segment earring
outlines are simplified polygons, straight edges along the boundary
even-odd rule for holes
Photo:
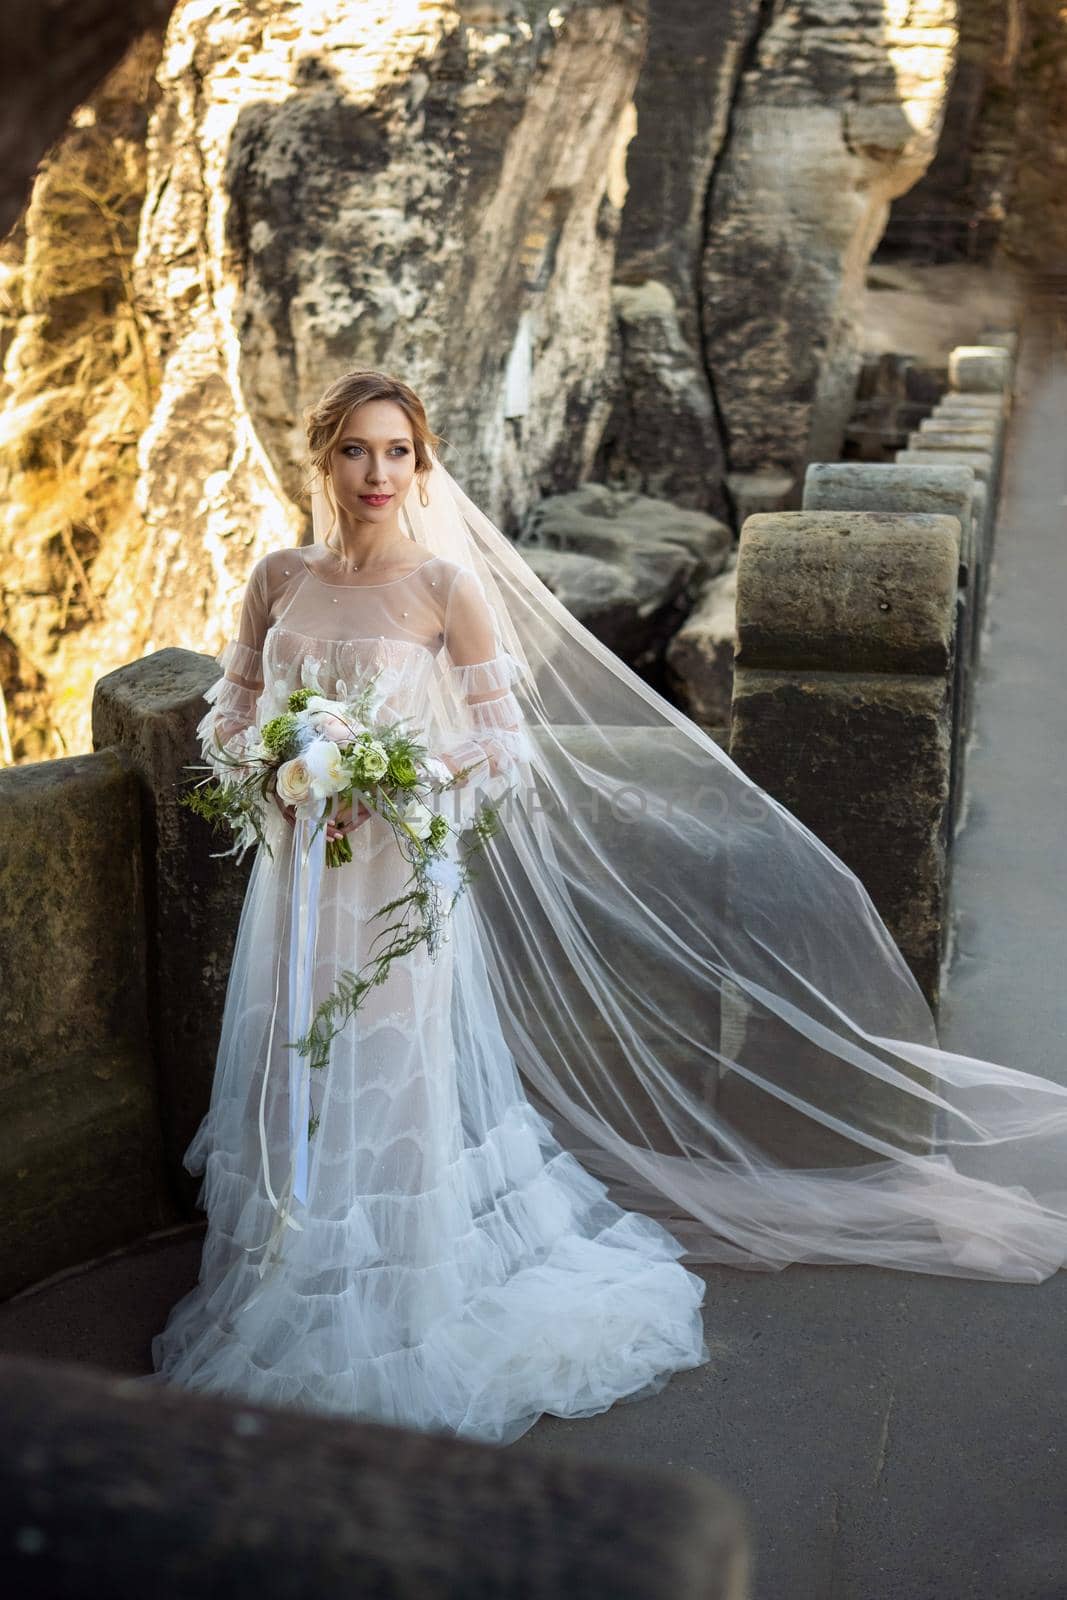
[[[420,479],[419,486],[419,496],[420,504],[424,507],[428,507],[430,503],[426,490],[424,481]]]

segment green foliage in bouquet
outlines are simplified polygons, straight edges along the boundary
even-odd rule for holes
[[[386,981],[392,961],[413,951],[421,943],[426,943],[432,956],[436,956],[448,914],[474,874],[469,863],[500,830],[499,808],[486,802],[470,826],[471,839],[457,865],[457,879],[452,900],[443,912],[431,882],[431,860],[439,855],[436,839],[444,840],[451,828],[440,812],[435,815],[426,841],[436,840],[432,849],[420,849],[414,856],[404,852],[414,869],[407,881],[404,893],[374,912],[372,920],[400,911],[401,917],[378,931],[373,942],[386,941],[382,949],[358,971],[343,971],[333,992],[317,1007],[307,1034],[285,1046],[308,1056],[311,1069],[320,1070],[328,1065],[330,1043],[363,1003],[370,990]]]
[[[402,894],[374,912],[373,919],[394,916],[374,937],[384,945],[358,972],[343,972],[333,993],[317,1007],[306,1035],[286,1045],[308,1058],[311,1069],[320,1070],[328,1064],[331,1041],[360,1007],[371,989],[386,982],[392,962],[425,943],[432,957],[436,957],[451,910],[474,874],[469,863],[497,832],[501,821],[495,805],[485,802],[468,827],[462,855],[454,862],[445,853],[452,826],[439,810],[428,822],[418,813],[420,764],[428,754],[426,745],[403,725],[412,719],[403,717],[383,727],[368,727],[375,674],[355,700],[329,714],[349,727],[351,738],[338,745],[342,783],[336,792],[337,809],[362,802],[391,825],[398,848],[412,869]],[[178,799],[217,831],[228,826],[239,835],[231,855],[257,842],[272,853],[263,825],[263,813],[273,801],[279,769],[302,753],[302,714],[320,691],[302,687],[289,693],[285,711],[270,719],[258,733],[258,746],[232,751],[216,744],[215,765],[194,767],[213,774]],[[326,841],[325,864],[334,868],[354,859],[347,835]],[[434,786],[441,793],[462,784],[478,764],[463,767]],[[328,823],[325,814],[317,819],[315,834]],[[308,1136],[315,1133],[319,1118],[311,1116]],[[218,776],[218,767],[231,769],[232,775]],[[412,813],[421,825],[411,826]]]

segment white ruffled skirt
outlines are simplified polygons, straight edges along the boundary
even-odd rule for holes
[[[583,1417],[660,1390],[672,1374],[708,1360],[701,1319],[702,1280],[679,1263],[683,1248],[662,1225],[609,1201],[605,1186],[558,1144],[548,1123],[527,1100],[499,1025],[469,901],[461,898],[435,962],[422,947],[393,963],[388,977],[332,1041],[329,1066],[312,1074],[312,1109],[318,1121],[311,1139],[307,1203],[293,1208],[302,1231],[286,1229],[279,1264],[260,1276],[265,1244],[277,1219],[263,1180],[259,1118],[264,1067],[270,1065],[263,1114],[275,1195],[288,1171],[287,995],[289,827],[276,813],[267,821],[274,860],[258,850],[235,942],[210,1107],[184,1157],[188,1171],[204,1174],[199,1201],[209,1217],[197,1286],[175,1306],[152,1344],[153,1380],[241,1398],[507,1443],[545,1414]],[[351,835],[353,863],[323,872],[313,991],[316,1004],[332,990],[338,974],[372,960],[376,908],[403,891],[408,872],[386,825],[374,818]]]

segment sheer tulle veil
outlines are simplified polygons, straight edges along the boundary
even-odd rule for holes
[[[857,1263],[962,1276],[1040,1281],[1067,1257],[1067,1088],[1035,1075],[940,1049],[930,1008],[859,879],[809,829],[750,780],[708,735],[643,681],[567,611],[435,455],[429,473],[407,493],[400,523],[427,551],[474,570],[496,620],[499,646],[516,661],[514,690],[527,722],[533,752],[500,805],[502,827],[479,862],[469,893],[504,1031],[531,1098],[549,1117],[559,1138],[625,1205],[666,1221],[693,1261],[777,1269],[791,1262]],[[316,541],[322,540],[333,519],[319,481],[311,494]],[[441,671],[432,686],[440,716],[448,717]]]

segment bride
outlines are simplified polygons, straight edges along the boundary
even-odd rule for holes
[[[276,1022],[293,1014],[291,857],[308,842],[295,833],[296,812],[276,799],[277,812],[253,866],[234,950],[210,1108],[184,1159],[190,1171],[205,1173],[200,1199],[209,1214],[199,1282],[152,1342],[157,1374],[186,1387],[509,1442],[545,1412],[582,1417],[662,1387],[672,1372],[706,1360],[700,1311],[704,1283],[677,1262],[683,1249],[658,1222],[622,1210],[560,1144],[524,1094],[499,1019],[469,899],[461,896],[435,959],[421,946],[392,964],[387,978],[332,1041],[328,1073],[313,1075],[311,1107],[315,1125],[303,1207],[288,1208],[271,1187],[289,1162],[287,1058]],[[473,566],[420,548],[402,528],[402,508],[418,477],[425,501],[433,442],[421,404],[409,388],[358,372],[332,386],[308,419],[309,450],[334,509],[332,537],[310,547],[276,551],[255,565],[200,735],[206,756],[283,709],[290,690],[307,683],[351,699],[374,676],[381,713],[435,729],[434,756],[445,778],[471,767],[465,782],[439,797],[458,830],[479,798],[499,799],[516,779],[527,747],[521,709],[511,686],[524,669],[496,636],[493,616]],[[362,806],[333,815],[319,841],[348,836],[353,860],[318,876],[312,1003],[328,996],[339,973],[372,961],[376,909],[402,893],[409,869],[387,823]],[[448,738],[429,686],[441,672],[463,709]]]
[[[704,1283],[680,1259],[777,1269],[791,1262],[852,1263],[1036,1283],[1062,1266],[1067,1248],[1067,1089],[1037,1076],[941,1050],[927,1003],[858,878],[797,819],[751,782],[707,735],[625,666],[563,607],[441,463],[423,405],[411,387],[385,374],[359,370],[337,379],[306,415],[315,543],[269,554],[255,565],[199,731],[206,760],[237,750],[303,684],[345,699],[373,681],[383,716],[410,718],[425,735],[440,777],[468,776],[437,796],[460,836],[484,800],[503,818],[434,958],[418,945],[333,1038],[326,1072],[310,1074],[313,1138],[298,1137],[291,1111],[300,1018],[373,955],[374,911],[401,892],[408,872],[387,823],[362,807],[337,813],[318,834],[278,801],[253,865],[234,948],[210,1107],[184,1158],[209,1217],[199,1280],[153,1341],[154,1381],[508,1443],[546,1412],[576,1418],[655,1392],[676,1372],[709,1360],[700,1314]],[[322,871],[326,840],[344,836],[353,860]]]

